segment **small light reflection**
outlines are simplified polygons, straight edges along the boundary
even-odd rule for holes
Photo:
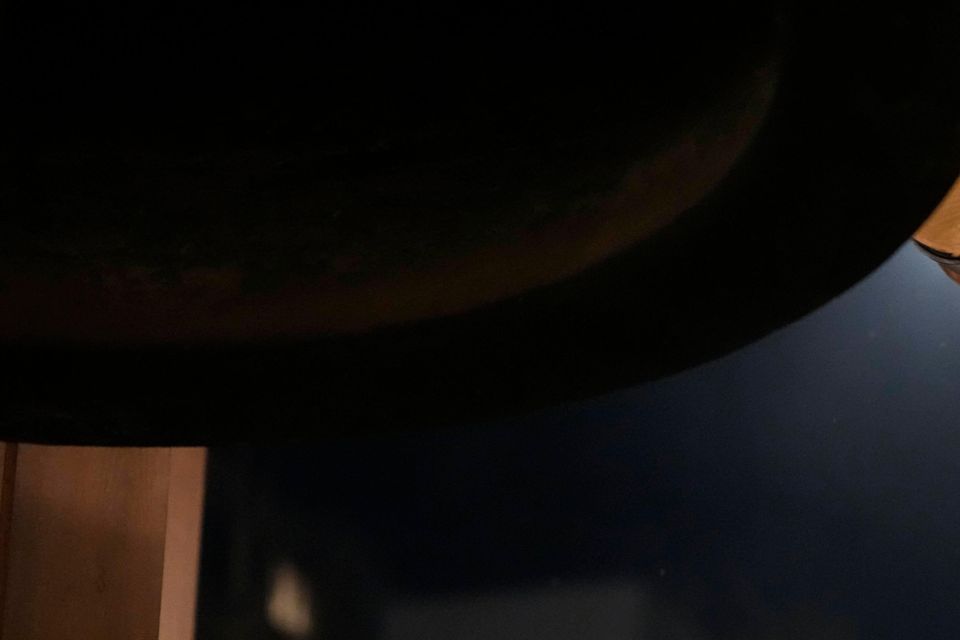
[[[311,592],[307,583],[296,567],[289,563],[284,562],[277,565],[274,569],[266,604],[268,621],[275,630],[291,638],[307,638],[313,630],[313,616]]]

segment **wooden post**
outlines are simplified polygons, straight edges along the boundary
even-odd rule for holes
[[[49,640],[67,638],[95,638],[105,640],[191,640],[197,581],[205,449],[72,447],[7,444],[4,457],[3,489],[0,493],[0,535],[6,513],[10,532],[2,538],[5,569],[0,636],[3,640]]]
[[[171,448],[168,500],[159,635],[159,640],[190,640],[194,638],[203,507],[206,452],[203,448]]]

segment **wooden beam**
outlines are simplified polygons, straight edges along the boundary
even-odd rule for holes
[[[194,639],[199,565],[200,559],[206,452],[205,448],[178,448],[171,450],[170,461],[169,483],[159,635],[159,640],[190,640]]]
[[[2,626],[2,640],[49,640],[67,638],[96,638],[100,640],[148,640],[167,639],[188,640],[192,636],[203,483],[204,451],[138,448],[62,447],[19,445],[12,481],[3,485],[11,493],[10,532],[6,546],[7,574]]]

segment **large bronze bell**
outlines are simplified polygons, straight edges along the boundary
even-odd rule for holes
[[[34,441],[129,444],[198,443],[314,436],[472,421],[595,394],[682,369],[744,344],[825,302],[874,268],[931,213],[960,169],[960,80],[957,8],[924,4],[874,12],[759,2],[723,7],[586,4],[561,9],[533,3],[452,4],[151,2],[39,3],[9,0],[0,15],[0,56],[5,106],[0,128],[0,336],[7,379],[0,395],[0,437]]]

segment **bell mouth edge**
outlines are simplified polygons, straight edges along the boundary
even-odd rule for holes
[[[960,256],[944,252],[933,248],[914,238],[913,243],[922,251],[935,261],[943,265],[951,267],[956,271],[960,271]]]

